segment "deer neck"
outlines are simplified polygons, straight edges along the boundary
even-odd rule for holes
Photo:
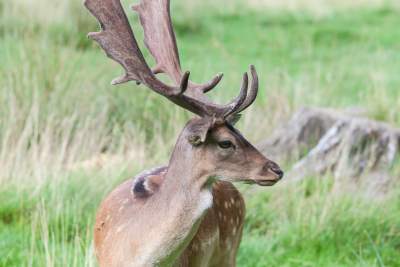
[[[210,174],[201,169],[201,162],[205,160],[199,159],[199,156],[194,153],[195,148],[187,144],[185,138],[179,138],[172,154],[164,181],[160,188],[165,196],[171,196],[172,193],[177,193],[182,196],[189,197],[188,193],[192,193],[195,194],[206,190],[210,191],[210,187],[207,186],[207,182],[210,178]]]
[[[171,158],[167,173],[164,180],[157,193],[149,199],[148,208],[158,214],[160,220],[157,224],[159,228],[155,241],[157,245],[152,247],[154,253],[159,255],[151,255],[152,259],[157,259],[154,265],[161,266],[169,266],[175,262],[181,253],[189,243],[197,231],[202,218],[206,210],[212,206],[212,198],[211,187],[205,184],[208,179],[207,174],[200,171],[196,160],[193,156],[192,148],[178,141]]]

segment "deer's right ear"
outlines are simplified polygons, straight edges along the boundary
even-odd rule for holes
[[[208,120],[201,120],[194,124],[193,124],[191,128],[190,127],[190,132],[188,136],[188,142],[194,146],[198,146],[202,144],[206,141],[207,137],[209,131],[212,126],[212,121]]]
[[[233,126],[235,126],[236,123],[241,119],[242,115],[240,114],[236,114],[229,116],[227,119],[226,118],[227,122]]]

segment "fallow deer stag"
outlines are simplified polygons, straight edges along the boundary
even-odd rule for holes
[[[283,173],[277,164],[266,158],[245,139],[232,125],[242,111],[252,104],[258,93],[258,79],[255,68],[251,66],[252,83],[248,91],[248,73],[244,74],[240,95],[227,105],[219,105],[211,102],[205,94],[216,86],[223,76],[218,75],[206,84],[196,84],[189,80],[189,72],[182,72],[170,15],[170,0],[143,0],[132,8],[138,12],[145,36],[145,44],[156,61],[157,65],[154,69],[150,69],[140,50],[122,6],[119,0],[86,0],[85,5],[101,24],[101,32],[90,33],[89,37],[97,41],[109,57],[119,63],[125,70],[125,75],[112,82],[116,84],[132,81],[142,84],[176,104],[198,115],[187,123],[178,139],[167,167],[162,167],[140,174],[133,181],[127,181],[115,189],[102,203],[97,214],[94,236],[95,252],[101,267],[153,266],[235,266],[235,259],[242,232],[245,208],[243,198],[231,183],[239,181],[267,186],[272,185],[282,178]],[[166,73],[172,81],[172,85],[168,85],[157,78],[156,73]]]

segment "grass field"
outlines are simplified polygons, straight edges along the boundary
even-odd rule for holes
[[[177,135],[190,115],[145,89],[132,84],[115,87],[110,86],[110,81],[121,73],[121,69],[105,57],[98,47],[86,38],[86,32],[97,30],[97,25],[78,0],[0,0],[0,266],[96,266],[92,253],[91,235],[95,211],[102,198],[117,184],[146,168],[166,163]],[[236,95],[240,85],[241,74],[251,64],[256,64],[261,80],[261,93],[255,105],[247,112],[238,127],[254,144],[265,138],[297,108],[309,105],[343,108],[362,108],[373,118],[400,126],[400,9],[396,1],[352,1],[351,6],[344,1],[291,1],[254,0],[250,1],[233,1],[228,4],[177,0],[173,4],[173,14],[184,69],[190,70],[195,81],[205,81],[218,72],[225,72],[224,81],[212,96],[224,103]],[[238,259],[238,266],[325,266],[400,266],[400,190],[393,190],[384,198],[373,200],[361,195],[332,192],[333,180],[313,177],[301,183],[267,188],[240,186],[248,205],[247,223]],[[137,18],[130,12],[132,22],[137,29]]]

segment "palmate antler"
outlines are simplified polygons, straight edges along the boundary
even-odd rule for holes
[[[134,6],[133,9],[138,12],[140,20],[144,30],[146,46],[158,64],[151,71],[141,52],[127,17],[119,0],[86,0],[85,5],[100,23],[102,32],[89,33],[89,37],[97,41],[109,57],[119,63],[125,70],[125,75],[116,79],[111,83],[118,84],[133,81],[143,84],[158,93],[166,97],[178,105],[202,117],[208,116],[224,119],[242,111],[253,103],[257,95],[258,89],[258,78],[254,66],[251,65],[252,85],[248,94],[248,74],[244,74],[241,90],[239,96],[227,105],[219,105],[211,102],[205,94],[216,86],[222,80],[222,75],[217,75],[208,83],[200,85],[189,81],[189,72],[183,73],[181,69],[178,50],[170,16],[170,0],[141,0],[140,4]],[[156,77],[156,73],[165,73],[174,82],[174,86],[167,85]]]

